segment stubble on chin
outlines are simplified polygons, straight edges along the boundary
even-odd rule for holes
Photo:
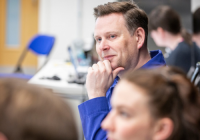
[[[124,67],[122,66],[121,66],[119,62],[117,63],[111,62],[111,66],[112,70],[114,70],[119,67]]]

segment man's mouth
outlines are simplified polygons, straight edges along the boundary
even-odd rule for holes
[[[110,60],[115,56],[113,55],[108,55],[103,57],[105,61],[106,60]]]

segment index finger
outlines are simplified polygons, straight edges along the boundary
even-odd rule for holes
[[[105,66],[107,71],[110,73],[112,72],[112,69],[110,61],[106,60],[103,61],[103,62]]]

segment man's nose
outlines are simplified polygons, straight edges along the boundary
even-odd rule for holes
[[[114,131],[114,126],[115,128],[114,123],[114,113],[111,111],[106,117],[101,124],[101,126],[104,130],[109,131]]]
[[[110,48],[110,47],[107,40],[106,39],[102,39],[100,46],[100,49],[103,51],[109,50]]]

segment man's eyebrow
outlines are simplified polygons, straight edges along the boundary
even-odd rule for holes
[[[117,31],[111,31],[104,33],[107,34],[114,34],[112,33],[116,34],[120,32]]]
[[[98,35],[94,35],[94,38],[98,37]]]
[[[117,31],[109,31],[103,34],[106,34],[104,35],[111,34],[119,34],[121,32]],[[94,35],[94,38],[99,37],[99,35]]]
[[[132,111],[132,108],[130,106],[124,105],[118,105],[113,108],[120,110],[123,109],[127,110]]]

